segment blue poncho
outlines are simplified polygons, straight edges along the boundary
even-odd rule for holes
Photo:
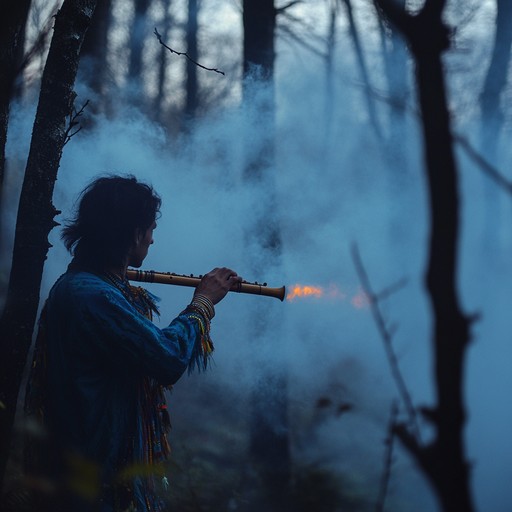
[[[153,298],[142,288],[133,288],[126,282],[115,283],[103,276],[88,272],[68,270],[53,286],[42,314],[32,373],[27,393],[26,412],[44,422],[61,466],[55,474],[66,474],[67,498],[75,509],[108,511],[133,510],[141,512],[162,510],[162,505],[158,497],[164,476],[162,463],[169,451],[166,433],[169,424],[163,390],[176,382],[187,369],[205,363],[204,325],[196,315],[185,311],[163,329],[159,329],[149,318],[151,310],[156,310]]]

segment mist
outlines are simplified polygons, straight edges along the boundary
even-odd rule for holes
[[[411,110],[406,113],[406,139],[399,142],[406,166],[398,166],[393,155],[372,132],[364,108],[363,93],[350,58],[339,58],[334,96],[327,98],[322,61],[290,53],[285,45],[280,48],[276,90],[276,161],[271,184],[257,186],[242,177],[248,148],[255,147],[267,135],[259,121],[262,84],[253,84],[254,97],[242,104],[234,101],[198,120],[186,135],[173,139],[132,105],[111,117],[95,116],[93,128],[80,131],[65,148],[52,201],[62,213],[56,220],[61,223],[72,214],[77,195],[92,178],[105,173],[132,174],[153,186],[163,199],[161,215],[144,269],[198,275],[220,265],[235,269],[246,280],[291,288],[296,284],[323,287],[324,295],[287,300],[232,294],[217,306],[211,334],[216,348],[212,366],[205,374],[182,377],[169,397],[173,427],[171,442],[177,452],[189,443],[192,452],[198,442],[210,443],[243,455],[247,451],[248,419],[252,387],[259,374],[261,360],[269,367],[286,368],[290,401],[289,419],[293,458],[302,464],[325,468],[345,477],[371,504],[377,499],[385,449],[384,441],[391,403],[399,396],[369,304],[365,302],[350,250],[356,243],[375,292],[404,280],[406,284],[380,304],[387,321],[395,327],[393,343],[405,381],[416,406],[430,405],[434,400],[431,339],[431,312],[424,286],[429,220],[419,121]],[[511,315],[506,311],[512,289],[510,217],[512,198],[492,183],[459,147],[457,152],[460,175],[461,221],[459,288],[465,312],[479,314],[467,358],[465,391],[468,416],[466,435],[476,509],[491,512],[508,512],[512,498],[510,481],[512,415],[507,398],[512,385]],[[426,481],[396,441],[388,500],[390,510],[437,511],[437,503]],[[275,195],[275,212],[282,238],[280,258],[259,261],[260,275],[254,275],[254,259],[259,248],[252,222],[270,193]],[[12,163],[27,154],[34,106],[13,109],[7,152]],[[147,288],[160,297],[161,317],[155,321],[163,327],[190,302],[191,289],[149,284]],[[50,250],[43,277],[42,299],[71,259],[60,242],[58,228],[52,231]],[[21,179],[11,171],[3,221],[3,248],[10,246]],[[454,120],[456,131],[474,142],[479,131],[470,108]],[[468,75],[459,74],[450,83],[455,106],[470,105],[479,88],[455,94]],[[254,326],[262,323],[262,310],[272,329],[265,343],[253,338]],[[474,30],[471,49],[489,48],[490,35]],[[389,129],[390,104],[380,102],[377,109],[384,129]],[[502,149],[497,167],[507,173],[511,162],[510,150]],[[212,417],[230,434],[209,431],[205,424]],[[88,98],[85,85],[78,84],[79,98]],[[226,77],[234,90],[238,90],[238,77]],[[430,433],[423,424],[425,440]]]

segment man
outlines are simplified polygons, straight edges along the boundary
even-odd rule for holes
[[[209,334],[210,322],[214,315],[214,307],[240,279],[233,270],[218,267],[205,275],[196,289],[191,302],[166,328],[160,329],[151,322],[151,314],[157,311],[154,297],[144,289],[132,287],[125,278],[127,267],[141,267],[152,243],[161,201],[152,188],[131,177],[111,176],[96,179],[82,193],[75,218],[63,229],[62,240],[74,257],[66,273],[59,278],[51,290],[42,313],[31,378],[29,382],[25,409],[28,417],[40,420],[48,433],[45,455],[37,462],[34,451],[29,450],[29,465],[38,476],[49,477],[55,487],[49,507],[53,510],[116,512],[128,510],[142,512],[164,510],[159,494],[166,482],[162,464],[168,454],[167,431],[169,424],[163,389],[175,383],[187,369],[204,368],[213,346]]]

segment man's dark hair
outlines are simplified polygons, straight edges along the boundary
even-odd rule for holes
[[[75,217],[65,225],[61,237],[66,247],[79,265],[94,268],[121,264],[133,243],[135,229],[147,230],[157,218],[161,204],[161,199],[149,185],[140,182],[131,175],[124,177],[115,175],[97,178],[84,189],[79,198],[79,202]]]

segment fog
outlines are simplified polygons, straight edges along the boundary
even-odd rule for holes
[[[362,298],[361,286],[350,251],[356,243],[375,292],[406,279],[405,285],[379,304],[387,322],[395,327],[393,341],[401,370],[415,405],[433,404],[431,314],[424,286],[429,220],[419,122],[410,109],[405,116],[406,139],[400,141],[401,163],[374,135],[365,114],[363,92],[349,59],[340,59],[334,97],[326,98],[322,62],[290,57],[283,47],[276,79],[276,157],[271,190],[247,182],[242,176],[247,153],[266,136],[264,124],[258,122],[260,85],[255,84],[253,101],[221,108],[196,123],[189,134],[173,141],[135,108],[126,109],[113,118],[96,117],[93,130],[83,130],[65,147],[54,195],[54,205],[64,213],[56,219],[62,223],[71,213],[79,191],[95,176],[106,173],[130,173],[153,185],[164,201],[153,244],[142,268],[184,274],[202,274],[216,266],[229,266],[249,281],[267,282],[271,286],[311,285],[324,288],[324,296],[284,300],[230,293],[218,306],[211,333],[216,347],[213,363],[207,374],[184,376],[169,395],[174,428],[171,443],[185,443],[204,428],[203,418],[232,421],[233,409],[245,412],[250,408],[250,390],[261,369],[258,362],[286,368],[289,384],[292,454],[296,460],[342,472],[371,502],[377,499],[385,448],[384,441],[391,403],[399,395],[369,305]],[[488,512],[508,512],[512,498],[510,484],[512,415],[507,398],[512,385],[511,315],[507,311],[512,289],[510,216],[512,199],[494,183],[458,148],[462,210],[458,286],[465,313],[479,313],[467,357],[465,390],[468,414],[466,436],[476,509]],[[397,444],[388,499],[394,510],[437,511],[436,501],[411,459]],[[253,265],[259,249],[258,233],[252,232],[255,216],[271,192],[277,199],[271,217],[277,219],[283,241],[279,258]],[[14,108],[7,151],[12,161],[27,154],[34,108]],[[191,296],[191,289],[149,284],[148,288],[161,298],[161,316],[157,323],[163,326],[185,307]],[[54,229],[43,281],[42,298],[70,261]],[[20,178],[10,174],[8,200],[11,210],[3,216],[4,240],[9,245]],[[478,128],[470,110],[455,118],[455,129],[476,144]],[[270,329],[266,343],[254,337],[254,325],[261,325],[263,310]],[[387,130],[391,105],[378,101],[380,119]],[[511,151],[501,150],[498,168],[508,173]],[[459,105],[470,105],[470,93],[463,91],[453,101]],[[481,35],[471,46],[488,48],[489,36]],[[319,398],[330,398],[328,407],[318,408]],[[245,450],[245,440],[233,440],[236,449]],[[463,80],[458,74],[451,84],[454,90]],[[342,404],[350,404],[350,409],[340,414]],[[80,99],[89,93],[79,86]],[[262,268],[261,275],[254,275],[254,268]],[[425,440],[429,429],[423,424]]]

